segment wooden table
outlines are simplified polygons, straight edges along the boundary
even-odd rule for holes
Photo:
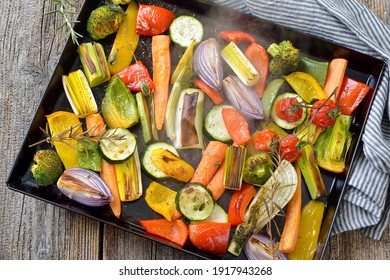
[[[1,178],[0,199],[0,259],[154,259],[196,259],[192,255],[175,250],[85,217],[9,190],[5,183],[22,142],[64,45],[64,30],[54,30],[62,20],[57,16],[47,16],[43,14],[56,8],[51,0],[15,0],[13,1],[0,1],[0,66],[0,108],[2,128],[0,132],[1,154],[2,161],[0,174]],[[390,228],[388,227],[380,241],[370,240],[357,231],[340,234],[331,238],[326,257],[330,259],[390,259]],[[360,0],[388,24],[390,24],[390,2],[386,0]]]

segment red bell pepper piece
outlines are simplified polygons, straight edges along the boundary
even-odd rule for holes
[[[146,82],[150,89],[154,89],[154,84],[149,74],[147,69],[144,64],[140,61],[137,61],[137,62],[125,68],[116,74],[124,81],[124,82],[130,90],[131,91],[137,92],[141,91],[141,82]]]
[[[216,254],[225,254],[228,246],[231,224],[229,223],[204,222],[197,224],[189,224],[189,238],[193,245],[200,249],[204,250],[204,251]]]
[[[164,238],[181,246],[183,246],[188,238],[188,230],[187,226],[183,221],[179,219],[174,221],[169,221],[165,219],[154,219],[150,220],[140,220],[139,222],[144,229],[145,229],[147,233],[153,234]]]
[[[224,100],[220,93],[216,91],[201,80],[200,79],[196,79],[193,81],[193,85],[197,87],[207,94],[212,100],[216,105],[218,105],[224,102]]]
[[[251,138],[251,137],[249,129],[248,124],[243,116],[236,110],[232,108],[225,108],[223,109],[222,110],[222,116],[227,130],[229,134],[235,143],[240,146],[246,144]]]
[[[256,41],[255,37],[248,33],[241,31],[221,31],[219,34],[220,38],[230,42],[231,41],[232,41],[237,44],[237,43],[241,42],[245,42],[251,44],[256,42]]]
[[[139,6],[136,23],[136,34],[146,36],[150,36],[159,35],[165,32],[169,29],[170,25],[176,16],[173,12],[162,7],[151,5],[140,4]]]
[[[269,62],[269,58],[267,52],[264,47],[256,43],[252,43],[244,52],[244,54],[255,68],[259,74],[259,79],[253,87],[257,94],[259,98],[262,98],[265,90],[268,73],[269,67],[268,68]]]
[[[345,115],[351,115],[360,103],[370,90],[369,86],[363,83],[354,80],[346,76],[345,76],[342,84],[338,98],[338,103],[340,112]]]
[[[228,208],[228,219],[232,226],[236,226],[240,224],[244,221],[244,216],[247,208],[249,204],[253,198],[256,194],[256,190],[254,186],[249,184],[243,184],[240,190],[234,192],[231,197]]]

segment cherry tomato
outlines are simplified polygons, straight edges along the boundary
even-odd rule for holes
[[[335,123],[337,115],[339,114],[339,112],[336,105],[333,100],[329,99],[327,102],[324,98],[323,100],[319,100],[314,103],[312,108],[310,110],[310,119],[312,119],[312,123],[318,127],[322,128],[326,128],[331,126]]]
[[[257,132],[254,137],[254,146],[255,150],[259,151],[272,152],[272,150],[274,150],[278,148],[278,144],[277,140],[279,139],[279,135],[271,129],[264,129],[262,130]]]
[[[284,159],[292,163],[296,161],[301,157],[302,153],[300,145],[300,140],[297,136],[292,134],[289,134],[282,137],[279,143],[279,148],[281,159]]]
[[[197,224],[189,224],[189,238],[193,245],[202,250],[213,253],[218,254],[225,254],[228,246],[231,224],[229,223],[205,222]]]
[[[140,4],[137,16],[136,25],[136,34],[147,36],[152,36],[161,34],[165,32],[169,29],[170,25],[175,18],[175,14],[171,11],[161,7],[157,6]]]
[[[302,118],[303,112],[303,107],[302,107],[297,99],[293,97],[287,97],[279,100],[276,105],[276,113],[279,118],[289,123],[292,123],[298,121]]]

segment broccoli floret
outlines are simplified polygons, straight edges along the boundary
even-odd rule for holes
[[[278,44],[274,43],[270,45],[267,51],[272,57],[272,58],[269,64],[269,69],[272,74],[277,75],[285,75],[290,73],[294,71],[298,68],[300,57],[300,50],[294,47],[290,41],[284,40]]]
[[[47,149],[45,150],[40,150],[35,153],[34,158],[35,163],[31,167],[31,171],[33,176],[36,180],[39,186],[47,186],[56,182],[57,179],[62,175],[63,169],[62,163],[57,153],[52,150]]]
[[[125,16],[124,10],[120,6],[113,4],[109,4],[107,5],[101,6],[92,11],[88,19],[87,24],[87,31],[93,40],[99,40],[104,38],[111,34],[112,34],[118,31],[119,27],[124,20]]]
[[[258,152],[247,157],[245,161],[244,167],[243,180],[247,183],[260,186],[264,184],[271,176],[273,171],[275,168],[274,164],[273,164],[271,156],[266,152]]]

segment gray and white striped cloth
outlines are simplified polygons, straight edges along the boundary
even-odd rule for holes
[[[252,15],[275,22],[280,25],[289,27],[307,34],[323,38],[332,42],[381,59],[390,67],[390,28],[379,19],[366,7],[355,0],[208,0],[208,1],[231,7]],[[343,197],[333,230],[333,234],[351,230],[360,229],[368,236],[375,239],[379,239],[390,221],[390,193],[389,189],[390,175],[390,124],[388,116],[390,116],[390,101],[388,97],[390,89],[390,70],[387,66],[371,109],[363,136],[363,151],[359,152],[354,169]]]

